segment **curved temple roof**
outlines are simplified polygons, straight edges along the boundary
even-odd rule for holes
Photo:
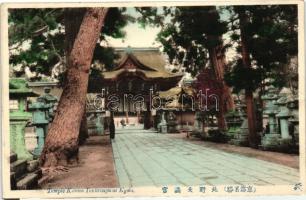
[[[141,75],[141,77],[145,79],[166,78],[179,78],[184,75],[180,73],[175,73],[168,72],[165,68],[166,64],[165,59],[160,52],[158,48],[127,48],[117,48],[116,51],[119,55],[119,59],[116,61],[117,65],[114,69],[115,70],[103,72],[103,76],[105,80],[116,80],[120,75],[127,74]]]

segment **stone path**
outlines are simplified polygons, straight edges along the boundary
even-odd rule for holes
[[[196,185],[246,184],[259,185],[285,185],[299,183],[299,170],[281,165],[236,154],[225,152],[220,150],[198,145],[172,137],[168,135],[145,130],[137,130],[132,128],[127,129],[116,130],[116,138],[112,144],[115,162],[116,170],[120,186],[128,187],[143,186],[152,186],[175,185],[189,186]]]

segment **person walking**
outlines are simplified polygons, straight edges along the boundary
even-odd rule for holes
[[[111,113],[110,120],[109,131],[110,129],[110,139],[113,140],[115,139],[115,125],[113,115],[113,113]]]

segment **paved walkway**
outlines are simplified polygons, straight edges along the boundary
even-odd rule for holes
[[[204,184],[209,185],[234,184],[271,185],[285,185],[299,183],[299,174],[297,169],[244,156],[190,143],[181,139],[172,138],[168,135],[144,130],[135,130],[131,129],[119,130],[116,131],[116,140],[112,143],[116,169],[120,185],[125,187],[146,186],[181,185],[185,186],[200,185]]]

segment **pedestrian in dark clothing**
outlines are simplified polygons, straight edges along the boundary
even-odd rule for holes
[[[109,128],[110,132],[110,139],[112,139],[110,140],[115,139],[115,125],[112,113],[111,115]]]

